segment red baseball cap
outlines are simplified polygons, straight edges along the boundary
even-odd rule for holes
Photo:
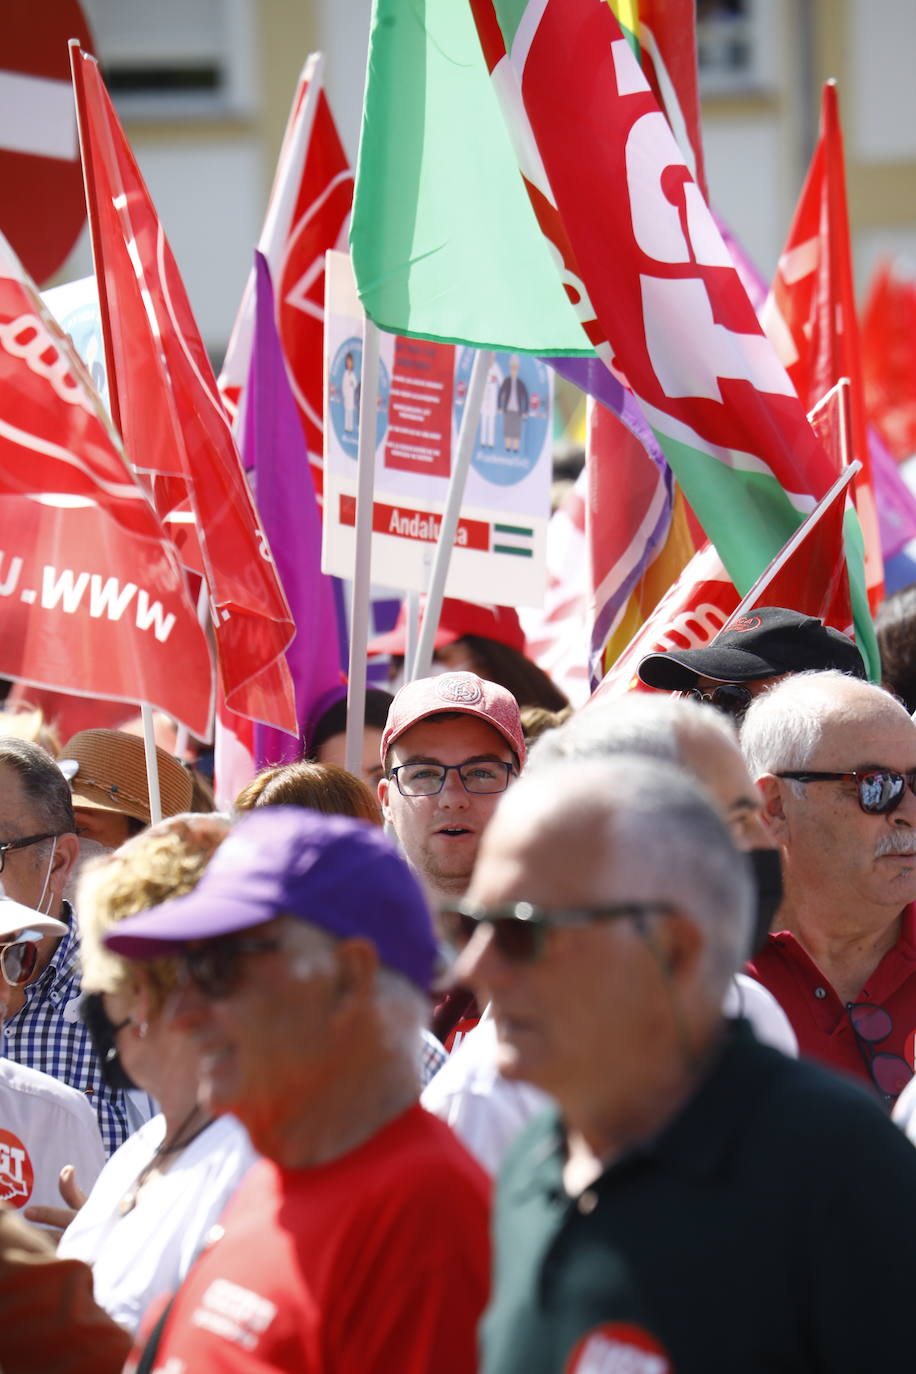
[[[510,607],[478,604],[452,598],[444,598],[434,641],[434,649],[441,648],[469,635],[490,639],[525,653],[526,642],[516,609]],[[407,603],[403,601],[393,630],[369,641],[366,654],[373,656],[384,654],[403,655],[406,649],[407,629]],[[420,622],[425,612],[425,598],[421,598]]]
[[[525,762],[526,746],[516,698],[505,688],[464,670],[415,680],[401,688],[395,696],[390,708],[381,743],[381,761],[384,766],[388,750],[410,727],[431,716],[453,712],[461,712],[482,720],[500,733],[517,756],[520,769]]]

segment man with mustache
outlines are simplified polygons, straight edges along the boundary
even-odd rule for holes
[[[763,794],[763,818],[783,854],[784,895],[777,926],[750,969],[786,1009],[802,1053],[865,1081],[889,1110],[913,1074],[916,1008],[916,727],[899,701],[884,690],[834,671],[790,676],[753,701],[745,719],[740,741],[750,770]]]

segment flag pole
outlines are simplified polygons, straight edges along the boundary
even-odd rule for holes
[[[148,784],[150,813],[151,824],[155,824],[162,819],[162,815],[158,771],[158,764],[155,741],[153,711],[149,703],[141,703],[141,713]]]
[[[712,643],[740,617],[760,601],[760,597],[778,573],[845,487],[849,485],[863,465],[856,459],[846,467],[811,513],[806,518],[753,585],[711,642]]]
[[[414,590],[409,590],[406,597],[406,635],[405,652],[403,668],[405,682],[413,681],[418,636],[419,614],[419,593]]]
[[[413,669],[413,677],[427,676],[432,663],[434,639],[439,619],[451,555],[457,530],[467,477],[479,420],[486,378],[494,357],[492,350],[478,350],[475,356],[459,433],[454,465],[431,573],[427,599]]]
[[[379,361],[379,331],[369,317],[365,315],[360,390],[354,572],[351,593],[350,642],[345,750],[345,765],[348,771],[360,777],[364,728],[371,559],[372,520],[374,491]]]

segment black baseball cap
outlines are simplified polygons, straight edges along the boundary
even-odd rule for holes
[[[641,681],[654,688],[672,691],[687,690],[695,686],[698,676],[724,682],[744,682],[812,670],[836,670],[864,680],[867,676],[862,656],[853,641],[841,632],[823,624],[821,620],[788,609],[761,607],[738,619],[705,648],[648,654],[640,661],[637,671]]]

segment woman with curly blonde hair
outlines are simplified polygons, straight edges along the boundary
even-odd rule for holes
[[[115,853],[86,865],[79,885],[84,1011],[106,1070],[122,1086],[134,1084],[153,1095],[162,1110],[115,1152],[60,1242],[59,1253],[92,1265],[96,1301],[129,1330],[134,1332],[151,1300],[178,1287],[232,1191],[255,1157],[243,1128],[231,1117],[212,1119],[198,1103],[198,1056],[192,1041],[172,1028],[164,1008],[178,980],[178,962],[167,957],[142,963],[123,960],[105,947],[102,936],[122,919],[192,890],[231,824],[219,814],[184,814],[168,818],[126,842]]]

